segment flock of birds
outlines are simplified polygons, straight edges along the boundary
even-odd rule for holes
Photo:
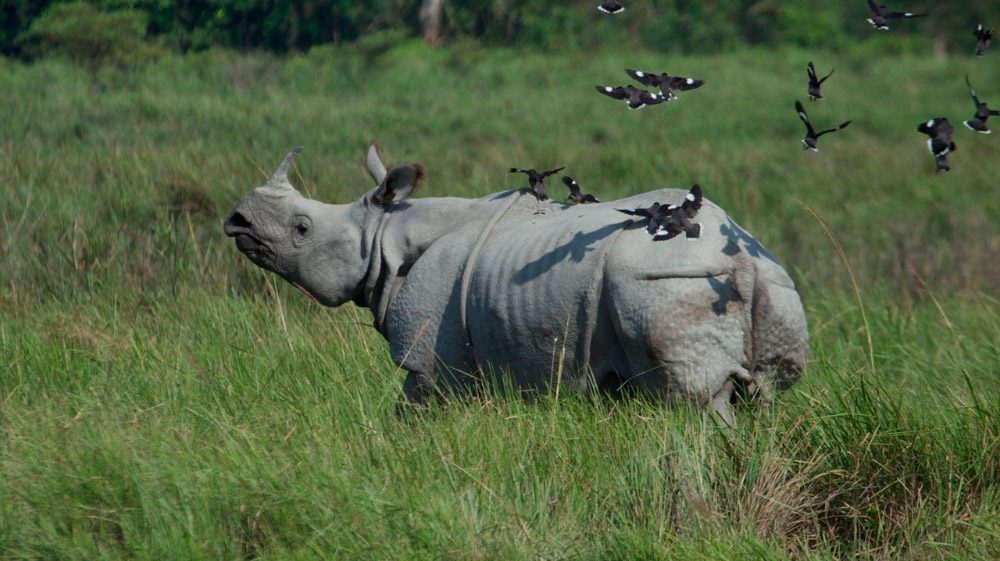
[[[626,74],[641,85],[658,90],[651,91],[634,86],[596,86],[597,92],[616,100],[623,100],[631,111],[675,100],[679,92],[694,90],[705,84],[704,80],[660,73],[652,73],[626,68]],[[631,209],[615,209],[628,215],[642,217],[648,220],[647,230],[655,241],[669,240],[683,233],[691,240],[700,236],[701,225],[692,222],[702,204],[702,190],[696,183],[680,204],[665,204],[655,203],[650,207]],[[935,117],[917,126],[917,131],[928,136],[927,147],[934,159],[937,171],[951,171],[947,156],[957,149],[952,137],[955,130],[946,117]],[[866,21],[876,29],[882,31],[889,31],[888,21],[926,17],[927,13],[896,12],[871,0],[866,0],[872,15]],[[986,122],[990,116],[1000,116],[1000,110],[994,110],[980,100],[966,74],[966,83],[976,108],[974,116],[962,123],[972,131],[983,134],[991,134]],[[802,103],[796,99],[795,110],[806,128],[806,134],[802,141],[803,149],[818,151],[817,140],[824,135],[842,130],[850,125],[851,121],[846,121],[835,127],[817,131],[812,124]],[[562,167],[541,172],[534,169],[511,168],[510,173],[524,173],[528,176],[529,190],[540,200],[548,200],[544,184],[544,179],[565,169]],[[809,101],[823,100],[821,85],[833,75],[833,70],[821,78],[817,75],[813,62],[807,64],[808,90]],[[600,202],[591,194],[584,194],[576,181],[567,175],[561,179],[571,192],[567,200],[575,204],[595,203]],[[980,24],[973,30],[976,40],[975,55],[983,57],[992,39],[993,31]],[[604,0],[597,8],[602,12],[613,15],[625,12],[625,7],[617,0]]]

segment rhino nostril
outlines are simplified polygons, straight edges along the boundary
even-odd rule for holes
[[[235,228],[250,228],[253,226],[250,222],[242,213],[238,212],[234,212],[227,221],[226,225]]]

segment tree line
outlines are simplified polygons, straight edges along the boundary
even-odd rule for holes
[[[716,52],[752,45],[776,46],[787,45],[832,49],[927,50],[958,53],[973,48],[972,29],[978,23],[1000,27],[1000,2],[922,1],[897,0],[892,7],[914,11],[929,10],[930,18],[895,24],[890,41],[865,23],[869,13],[864,0],[632,0],[622,15],[606,16],[596,10],[597,0],[564,1],[540,0],[109,0],[0,0],[0,55],[31,58],[62,49],[77,52],[101,51],[100,40],[138,41],[181,52],[211,48],[260,49],[281,53],[306,50],[320,44],[349,44],[377,34],[404,40],[422,36],[432,44],[470,40],[487,45],[532,47],[545,50],[584,49],[615,43],[672,52]]]

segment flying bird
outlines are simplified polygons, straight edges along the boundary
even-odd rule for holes
[[[529,183],[529,188],[539,201],[547,200],[548,198],[544,185],[544,178],[559,172],[565,168],[561,167],[543,172],[539,172],[534,169],[524,169],[511,167],[509,173],[523,173],[527,174]]]
[[[806,136],[802,139],[803,149],[808,149],[814,151],[818,151],[817,142],[820,137],[826,134],[838,131],[847,127],[852,121],[847,121],[834,128],[816,132],[809,119],[800,101],[796,101],[795,106],[799,117],[805,125],[807,130]]]
[[[575,180],[568,176],[563,176],[562,179],[563,183],[569,188],[570,192],[568,199],[572,201],[575,204],[598,203],[600,202],[593,194],[583,194],[579,185]]]
[[[983,56],[992,39],[993,29],[986,29],[982,24],[978,24],[974,31],[975,36],[977,40],[976,48],[975,52],[976,56]]]
[[[954,128],[945,117],[937,117],[919,125],[917,131],[929,136],[927,143],[928,149],[934,157],[937,171],[950,171],[950,167],[947,160],[947,156],[958,149],[952,139]]]
[[[635,87],[631,85],[624,87],[599,86],[595,86],[598,92],[602,94],[617,100],[625,100],[629,108],[634,110],[649,105],[654,105],[662,103],[667,100],[665,97]]]
[[[834,70],[822,78],[818,78],[812,61],[807,64],[807,72],[809,80],[808,87],[808,92],[810,101],[820,100],[824,99],[821,93],[821,85],[833,74]]]
[[[874,28],[885,31],[889,30],[887,19],[908,19],[924,17],[928,14],[919,14],[908,12],[898,12],[890,11],[885,5],[878,5],[872,0],[867,0],[868,5],[873,14],[873,16],[867,20]]]
[[[968,75],[966,75],[966,82],[969,88],[969,92],[976,107],[974,118],[962,122],[969,129],[982,134],[991,134],[990,130],[986,124],[986,122],[990,116],[1000,116],[1000,110],[990,110],[986,103],[981,102],[978,98],[975,91],[969,81]]]
[[[631,209],[615,209],[619,212],[632,216],[640,216],[648,219],[647,230],[653,237],[654,241],[663,241],[671,239],[683,232],[687,234],[687,238],[699,238],[702,225],[690,222],[696,215],[702,204],[702,192],[700,186],[695,184],[680,205],[663,205],[657,202],[648,207]]]
[[[605,0],[598,6],[598,10],[605,13],[614,15],[625,11],[624,7],[621,3],[616,0]]]
[[[705,83],[704,80],[690,78],[678,76],[671,76],[666,73],[655,74],[631,69],[626,69],[626,74],[638,82],[648,87],[658,87],[663,98],[667,101],[673,100],[677,97],[675,92],[687,91],[699,88]]]

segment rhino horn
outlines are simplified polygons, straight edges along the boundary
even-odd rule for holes
[[[377,185],[381,185],[387,174],[387,171],[380,154],[380,148],[377,142],[373,140],[370,144],[366,157],[365,162],[367,170]]]
[[[277,168],[268,179],[265,186],[276,191],[281,191],[293,189],[289,181],[287,176],[290,165],[296,156],[303,151],[304,147],[300,146],[295,148],[287,154]]]

